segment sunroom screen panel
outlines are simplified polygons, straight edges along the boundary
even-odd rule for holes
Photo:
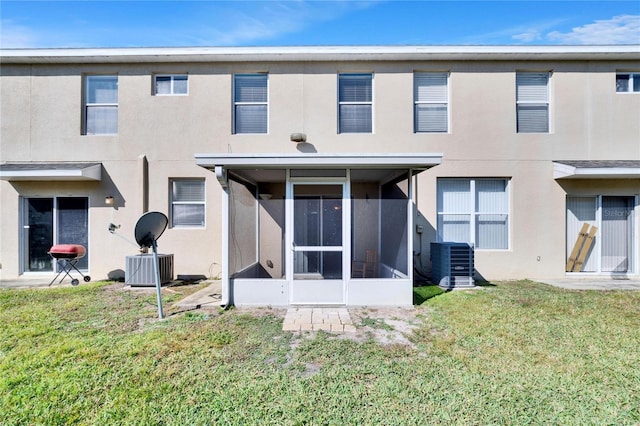
[[[256,190],[253,186],[229,179],[229,271],[230,275],[237,273],[257,264],[257,254],[256,250],[257,242],[257,199],[255,198]]]

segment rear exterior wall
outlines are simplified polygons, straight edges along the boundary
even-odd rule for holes
[[[124,256],[138,253],[131,241],[136,220],[144,212],[143,157],[148,160],[149,186],[148,209],[169,213],[169,178],[205,178],[206,195],[206,227],[191,229],[168,229],[159,242],[159,252],[174,252],[176,273],[215,276],[221,272],[221,189],[212,173],[195,165],[194,153],[300,153],[288,137],[293,132],[305,132],[308,144],[318,153],[399,153],[430,152],[443,153],[443,164],[418,175],[415,201],[419,217],[427,225],[421,241],[416,243],[417,262],[429,270],[428,243],[435,240],[437,219],[436,208],[437,179],[443,177],[497,177],[510,179],[510,238],[508,250],[478,250],[475,255],[478,272],[486,279],[565,276],[565,200],[568,186],[554,181],[552,160],[640,160],[640,94],[621,95],[615,92],[616,70],[640,69],[640,62],[586,61],[532,62],[524,61],[462,61],[456,62],[189,63],[177,64],[38,65],[2,65],[0,154],[2,162],[35,161],[102,162],[104,172],[101,182],[0,182],[0,279],[19,277],[19,197],[74,195],[89,196],[90,272],[94,279],[105,278],[112,271],[124,268]],[[413,71],[449,71],[449,94],[450,126],[447,134],[418,134],[413,131]],[[232,131],[233,73],[268,72],[268,134],[235,136]],[[82,136],[83,77],[92,74],[118,74],[118,134],[113,136]],[[342,134],[338,133],[337,95],[338,73],[360,72],[373,73],[373,132],[369,134]],[[550,71],[550,132],[546,134],[520,134],[516,133],[515,74],[519,71]],[[155,73],[189,74],[189,96],[153,96],[152,78]],[[597,184],[601,194],[613,186],[625,194],[640,194],[640,181],[631,179],[612,182],[572,183],[578,192]],[[107,194],[116,198],[114,207],[103,204]],[[110,222],[121,226],[115,234],[108,231]]]

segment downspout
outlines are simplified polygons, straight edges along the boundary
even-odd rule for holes
[[[141,204],[142,214],[143,214],[149,211],[149,178],[148,161],[146,155],[143,154],[138,157],[138,166],[139,164],[141,174],[140,175],[141,199]]]
[[[215,166],[214,171],[217,179],[221,186],[222,190],[222,256],[221,287],[222,298],[221,299],[220,304],[223,309],[227,309],[230,304],[229,265],[229,192],[227,174],[223,166]]]
[[[407,206],[407,258],[407,272],[412,288],[414,283],[414,249],[415,244],[414,241],[414,218],[413,199],[414,195],[413,184],[413,173],[412,169],[409,169],[407,179],[408,183]]]

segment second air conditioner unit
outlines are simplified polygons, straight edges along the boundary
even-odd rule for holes
[[[432,281],[443,289],[448,290],[474,287],[474,249],[472,245],[467,243],[449,242],[440,242],[431,244],[432,276]]]

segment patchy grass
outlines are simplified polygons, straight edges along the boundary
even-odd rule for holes
[[[414,345],[383,345],[372,339],[359,342],[325,333],[300,335],[283,332],[281,311],[266,309],[255,311],[199,311],[177,312],[167,307],[167,320],[157,321],[154,292],[120,290],[119,286],[96,283],[70,288],[39,290],[0,290],[0,424],[176,424],[640,424],[640,292],[610,292],[566,291],[526,281],[502,283],[479,290],[447,293],[428,297],[414,310],[419,326],[408,336]],[[178,300],[189,291],[176,288],[164,298]],[[372,327],[387,327],[381,322],[370,318]]]
[[[375,329],[379,329],[391,331],[395,329],[390,325],[385,322],[384,319],[378,318],[371,318],[367,316],[361,319],[361,325],[367,327]]]

